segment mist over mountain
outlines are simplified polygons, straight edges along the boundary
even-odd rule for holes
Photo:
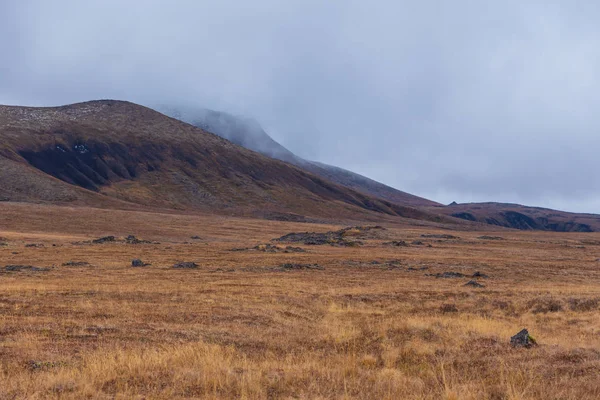
[[[228,113],[200,108],[159,106],[155,108],[168,115],[218,135],[239,145],[269,157],[288,162],[326,179],[354,190],[402,205],[415,206],[432,206],[439,205],[439,203],[406,193],[356,173],[337,167],[318,162],[306,160],[296,155],[271,138],[255,119],[235,116]]]

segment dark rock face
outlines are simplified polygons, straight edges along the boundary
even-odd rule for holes
[[[529,333],[527,329],[524,329],[515,335],[510,338],[510,344],[514,347],[520,347],[529,348],[538,345],[536,341]]]
[[[473,214],[466,212],[461,212],[459,213],[455,213],[451,214],[451,216],[462,219],[470,221],[475,221],[477,220],[475,216]]]
[[[180,269],[194,269],[198,268],[198,265],[196,263],[192,262],[180,262],[173,265],[173,268]]]

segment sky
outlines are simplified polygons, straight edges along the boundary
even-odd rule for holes
[[[600,38],[600,1],[417,1],[387,0],[372,1],[272,0],[85,0],[0,0],[0,104],[51,106],[104,98],[127,100],[143,104],[177,104],[214,109],[255,118],[272,137],[302,157],[343,167],[403,190],[444,203],[482,201],[511,202],[573,211],[600,213]]]

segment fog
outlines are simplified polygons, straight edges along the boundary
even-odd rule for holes
[[[129,100],[147,105],[169,104],[220,110],[254,119],[276,140],[301,157],[343,167],[403,190],[444,203],[475,201],[513,202],[575,211],[600,213],[600,180],[598,173],[600,84],[600,5],[596,2],[508,1],[500,2],[458,1],[449,2],[359,1],[328,2],[308,0],[203,1],[24,0],[0,3],[0,104],[57,105],[102,98]]]

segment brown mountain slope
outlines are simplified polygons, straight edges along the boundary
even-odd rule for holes
[[[537,207],[530,207],[516,204],[498,203],[478,203],[452,204],[448,206],[428,208],[431,212],[440,213],[470,221],[523,230],[538,230],[568,232],[595,232],[600,231],[600,215],[579,213],[572,213]]]
[[[306,160],[296,155],[271,138],[264,130],[259,123],[252,119],[239,117],[223,112],[204,109],[195,109],[183,107],[176,107],[160,106],[156,108],[166,114],[220,136],[234,143],[272,158],[288,162],[327,180],[348,188],[397,204],[415,207],[440,205],[439,203],[401,191],[356,173],[337,167],[317,162]]]
[[[265,157],[200,129],[141,106],[126,102],[105,100],[52,108],[0,107],[0,197],[6,201],[31,201],[105,203],[114,199],[148,206],[229,211],[239,213],[289,212],[333,218],[375,215],[399,216],[436,221],[450,221],[454,220],[409,207],[404,207],[342,187],[283,162]]]

